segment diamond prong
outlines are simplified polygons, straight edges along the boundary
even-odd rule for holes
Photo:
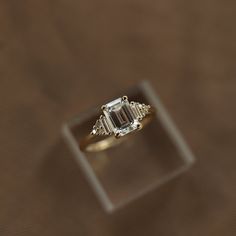
[[[116,138],[120,138],[120,133],[116,133],[115,136]]]
[[[122,99],[122,101],[128,101],[128,96],[123,96]]]
[[[106,110],[106,106],[104,104],[101,108],[102,111]]]
[[[137,129],[141,129],[142,128],[142,124],[140,123],[137,124]]]

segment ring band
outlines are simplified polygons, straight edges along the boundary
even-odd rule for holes
[[[129,102],[127,96],[123,96],[122,98],[119,98],[101,107],[103,113],[94,125],[90,134],[82,140],[80,142],[80,150],[87,152],[95,152],[102,151],[119,144],[124,141],[127,135],[136,131],[140,130],[149,123],[152,119],[155,112],[153,108],[150,105],[142,104],[138,102]]]

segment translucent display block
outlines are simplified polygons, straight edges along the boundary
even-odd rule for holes
[[[158,187],[168,182],[190,167],[194,161],[194,157],[179,132],[174,125],[166,111],[150,84],[145,81],[132,88],[119,94],[115,97],[108,99],[104,103],[111,101],[120,96],[127,95],[130,101],[136,101],[142,103],[149,104],[156,109],[156,114],[153,120],[145,127],[141,130],[131,135],[118,145],[104,151],[96,152],[83,152],[80,148],[79,144],[82,139],[90,133],[95,122],[101,114],[100,108],[102,104],[99,104],[96,109],[91,109],[84,113],[79,115],[67,123],[63,127],[63,134],[69,146],[74,153],[77,160],[105,210],[111,212]]]

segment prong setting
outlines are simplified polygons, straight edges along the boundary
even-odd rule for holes
[[[102,111],[105,111],[107,109],[106,105],[103,105],[101,108]]]
[[[138,130],[142,129],[142,124],[140,123],[137,124],[137,128]]]
[[[128,96],[123,96],[122,99],[122,101],[128,101]]]
[[[121,136],[121,135],[118,131],[116,134],[115,132],[115,137],[118,138],[122,137]]]

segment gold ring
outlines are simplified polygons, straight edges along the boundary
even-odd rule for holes
[[[136,131],[140,130],[149,123],[152,119],[155,111],[150,105],[142,104],[138,102],[128,101],[128,96],[124,96],[106,104],[101,107],[103,113],[100,117],[96,122],[91,131],[89,135],[80,141],[80,150],[87,152],[95,152],[102,151],[119,144],[124,141],[128,134],[130,134]]]

